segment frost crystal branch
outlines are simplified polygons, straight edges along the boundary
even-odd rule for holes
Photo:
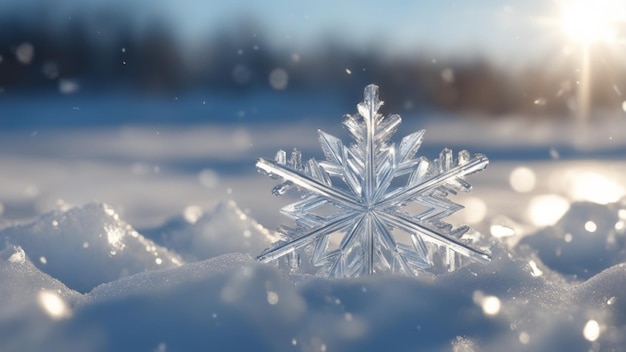
[[[450,149],[444,149],[434,161],[415,156],[421,145],[425,130],[405,136],[397,146],[389,140],[402,120],[399,115],[391,115],[385,118],[378,112],[383,102],[378,99],[378,86],[370,85],[365,88],[364,101],[358,104],[358,115],[346,115],[343,125],[356,141],[348,147],[341,140],[320,130],[319,141],[326,157],[325,161],[308,160],[303,165],[300,150],[294,149],[288,159],[286,151],[279,151],[274,160],[260,158],[256,165],[259,171],[282,181],[271,191],[276,195],[281,195],[294,187],[300,194],[302,199],[283,208],[280,212],[295,220],[295,228],[283,226],[279,229],[280,239],[258,256],[259,261],[270,262],[285,257],[291,269],[299,268],[301,255],[308,257],[314,266],[322,268],[321,273],[331,277],[352,277],[379,272],[389,272],[417,275],[420,270],[429,270],[437,259],[451,271],[456,268],[461,256],[483,263],[491,261],[489,255],[470,246],[462,236],[470,229],[466,226],[455,228],[441,220],[462,208],[447,198],[448,194],[471,190],[471,185],[465,181],[465,176],[486,169],[488,158],[480,154],[472,156],[463,149],[455,160]]]

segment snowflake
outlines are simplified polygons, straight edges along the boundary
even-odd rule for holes
[[[365,88],[364,101],[358,104],[358,115],[346,115],[343,125],[357,142],[345,147],[340,139],[321,131],[318,137],[327,160],[319,162],[312,158],[303,164],[300,151],[295,148],[288,159],[285,151],[279,150],[274,160],[260,158],[256,165],[259,171],[282,181],[271,191],[276,195],[282,195],[290,189],[296,189],[301,195],[300,200],[281,208],[281,212],[295,220],[295,228],[281,226],[278,231],[280,239],[258,256],[259,261],[270,262],[285,257],[291,269],[299,269],[302,255],[306,255],[315,267],[321,267],[320,273],[330,277],[352,277],[380,272],[390,272],[416,275],[423,270],[431,270],[436,261],[451,271],[458,266],[460,257],[467,257],[482,263],[490,262],[489,255],[468,245],[468,240],[462,237],[470,228],[466,226],[455,228],[441,220],[464,207],[448,200],[448,194],[471,190],[471,185],[464,180],[465,176],[486,169],[488,158],[480,154],[472,156],[463,149],[455,160],[450,149],[444,149],[433,162],[423,157],[415,157],[426,131],[422,130],[404,137],[398,146],[389,141],[401,121],[400,115],[391,115],[385,118],[377,112],[383,103],[378,98],[378,86],[370,85]]]

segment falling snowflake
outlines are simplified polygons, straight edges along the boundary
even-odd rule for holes
[[[274,161],[261,157],[256,164],[258,170],[282,181],[271,191],[276,195],[281,195],[291,189],[298,191],[302,199],[283,208],[281,212],[295,220],[295,228],[283,226],[279,229],[280,239],[258,256],[259,261],[270,262],[285,257],[291,269],[299,269],[301,257],[308,257],[313,265],[321,268],[320,274],[332,277],[352,277],[380,272],[390,272],[416,275],[423,270],[429,270],[436,260],[451,271],[458,266],[460,257],[467,257],[482,263],[490,262],[489,255],[468,245],[468,240],[462,237],[470,228],[466,226],[455,228],[441,220],[463,207],[447,199],[448,194],[471,190],[471,185],[464,180],[465,176],[486,169],[488,158],[480,154],[472,156],[463,149],[455,160],[450,149],[444,149],[433,162],[423,157],[415,157],[426,131],[421,130],[403,138],[399,145],[389,142],[401,121],[400,115],[392,115],[385,118],[377,112],[383,103],[378,98],[378,86],[370,85],[365,88],[364,101],[358,104],[358,114],[346,116],[343,124],[356,142],[347,147],[337,138],[319,130],[319,138],[326,160],[318,162],[313,158],[302,164],[301,152],[295,148],[288,159],[286,151],[278,151]]]

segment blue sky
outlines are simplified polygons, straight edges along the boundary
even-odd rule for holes
[[[548,47],[556,43],[553,39],[559,35],[558,30],[549,24],[550,19],[559,16],[557,0],[512,0],[507,2],[494,0],[419,0],[375,1],[341,0],[299,1],[269,0],[259,1],[247,0],[211,1],[191,0],[5,0],[0,2],[0,11],[6,11],[11,8],[21,11],[31,11],[45,5],[62,18],[76,7],[94,11],[103,4],[116,4],[133,15],[139,22],[156,14],[165,18],[182,37],[192,43],[214,28],[242,16],[255,19],[264,26],[264,30],[273,45],[308,49],[331,35],[357,47],[384,41],[381,50],[412,52],[426,50],[437,53],[474,56],[481,55],[504,61],[544,55]]]
[[[355,0],[289,1],[268,0],[264,1],[241,0],[217,2],[200,2],[196,0],[161,0],[161,6],[178,22],[185,25],[181,28],[190,38],[210,27],[215,22],[227,21],[237,15],[244,14],[257,19],[266,26],[272,40],[277,44],[292,45],[299,42],[304,46],[319,40],[320,36],[336,36],[356,45],[364,45],[377,40],[384,41],[391,50],[416,51],[422,47],[437,51],[472,54],[478,52],[502,58],[530,54],[533,44],[539,47],[555,35],[556,29],[545,25],[544,19],[557,15],[553,1],[516,0],[507,2],[492,0],[453,1],[449,0],[430,1],[408,0],[368,2]]]

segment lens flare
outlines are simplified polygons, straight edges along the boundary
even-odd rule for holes
[[[612,0],[578,0],[576,1],[568,1],[563,3],[562,27],[564,31],[571,39],[585,43],[590,43],[598,41],[611,41],[616,39],[617,35],[617,31],[616,27],[620,18],[624,13],[625,6],[623,2]]]

